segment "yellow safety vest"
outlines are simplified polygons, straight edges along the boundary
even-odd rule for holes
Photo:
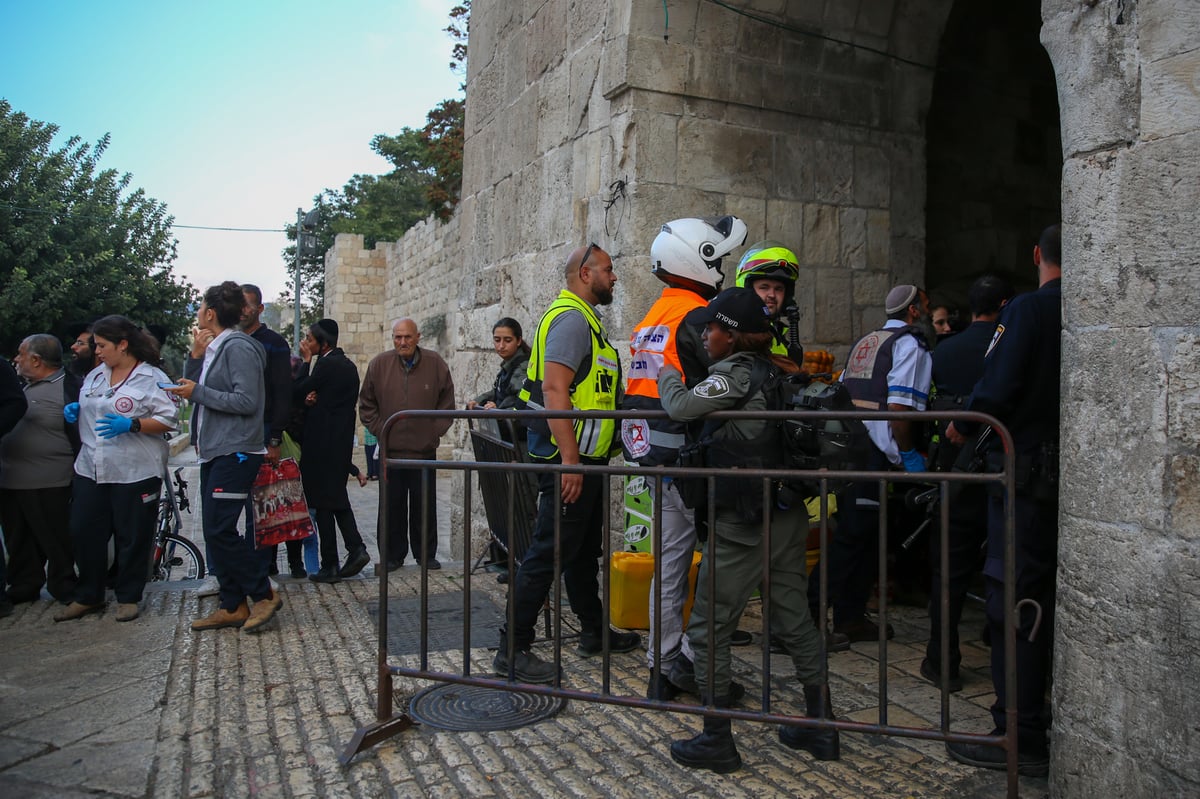
[[[621,369],[617,351],[607,338],[603,325],[592,306],[564,288],[549,307],[539,322],[533,342],[525,384],[518,396],[525,407],[534,410],[544,410],[542,386],[545,370],[545,353],[546,337],[553,320],[563,313],[572,310],[582,313],[592,332],[591,358],[587,370],[577,372],[570,388],[571,407],[578,410],[615,410],[621,385]],[[612,419],[574,420],[574,431],[581,457],[607,459],[616,442],[616,421]],[[558,446],[548,428],[534,422],[529,425],[530,429],[548,436],[555,448],[551,455],[531,455],[548,460],[558,455]]]

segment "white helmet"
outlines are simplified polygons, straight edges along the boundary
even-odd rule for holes
[[[734,216],[725,216],[718,218],[687,218],[675,220],[663,225],[651,246],[652,273],[666,284],[694,291],[707,299],[716,295],[720,289],[724,276],[721,270],[721,259],[735,248],[743,244],[747,236],[747,227],[742,220]]]

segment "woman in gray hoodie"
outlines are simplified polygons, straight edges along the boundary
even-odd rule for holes
[[[173,392],[193,401],[192,440],[201,462],[201,498],[204,534],[211,568],[219,583],[219,609],[192,624],[193,631],[237,626],[249,631],[269,621],[282,603],[268,578],[270,548],[257,550],[254,541],[238,532],[237,523],[265,454],[263,432],[266,351],[256,340],[237,329],[246,303],[239,284],[228,281],[207,290],[198,311],[191,356],[185,366],[185,377]]]

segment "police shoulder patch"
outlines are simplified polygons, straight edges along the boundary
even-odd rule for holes
[[[721,375],[712,375],[697,385],[693,390],[698,397],[710,398],[723,396],[729,393],[729,384],[726,378]]]
[[[993,336],[985,353],[985,358],[991,353],[1000,340],[1005,330],[1005,326],[1002,324],[998,324],[996,328]]]

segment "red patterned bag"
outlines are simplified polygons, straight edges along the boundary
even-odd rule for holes
[[[302,487],[299,467],[294,459],[286,458],[280,461],[277,467],[263,461],[251,491],[253,500],[255,544],[258,549],[289,541],[305,539],[315,533]]]

